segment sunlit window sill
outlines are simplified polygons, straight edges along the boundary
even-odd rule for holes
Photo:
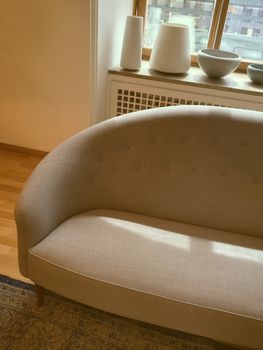
[[[109,71],[110,74],[115,74],[133,77],[134,78],[153,80],[158,81],[172,83],[187,85],[198,87],[214,89],[257,96],[263,96],[263,85],[253,84],[246,73],[232,73],[227,76],[223,78],[218,79],[214,79],[207,77],[203,71],[198,67],[191,67],[189,71],[185,74],[170,74],[162,73],[149,69],[149,61],[143,61],[141,69],[138,71],[132,71],[121,69],[119,66],[111,68]]]

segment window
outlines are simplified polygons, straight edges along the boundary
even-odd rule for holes
[[[148,2],[145,32],[145,39],[144,46],[147,48],[151,48],[158,32],[161,23],[166,22],[171,22],[190,25],[192,36],[192,51],[196,52],[200,49],[205,47],[208,39],[210,25],[214,4],[214,0],[196,1],[191,0],[183,1],[185,0],[164,1],[166,2],[157,0],[149,0]]]
[[[243,60],[248,62],[243,67],[244,69],[249,61],[263,61],[263,0],[135,0],[134,7],[134,13],[145,17],[144,46],[144,56],[149,57],[155,39],[161,24],[165,22],[189,24],[192,35],[192,62],[196,61],[194,53],[203,48],[220,48],[223,50],[235,52],[241,56]]]
[[[227,30],[224,30],[220,47],[224,50],[234,52],[240,55],[243,59],[251,61],[252,60],[263,60],[263,16],[262,12],[263,8],[263,0],[248,0],[244,1],[240,0],[230,0],[230,6],[234,7],[238,5],[243,5],[243,9],[242,13],[234,12],[228,12],[226,19]]]

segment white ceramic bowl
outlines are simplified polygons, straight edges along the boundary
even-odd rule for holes
[[[263,84],[263,64],[250,64],[247,69],[247,73],[250,79],[255,83],[259,84]]]
[[[241,61],[240,56],[234,53],[221,50],[217,49],[202,49],[197,53],[198,62],[203,71],[210,77],[214,78],[218,78],[223,77],[229,74],[235,70],[238,66]]]

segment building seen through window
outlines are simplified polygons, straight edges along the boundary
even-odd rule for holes
[[[166,22],[190,24],[192,36],[192,52],[196,52],[200,49],[207,47],[208,38],[215,0],[148,0],[147,17],[145,31],[145,40],[144,47],[151,48],[158,32],[160,24]],[[230,0],[220,49],[234,52],[240,55],[243,59],[252,60],[263,60],[263,0]]]

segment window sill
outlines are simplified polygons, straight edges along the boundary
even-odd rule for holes
[[[109,69],[109,74],[114,74],[127,76],[135,78],[152,80],[179,84],[220,90],[257,96],[263,96],[263,85],[258,85],[252,83],[247,75],[243,73],[232,73],[227,76],[223,78],[218,79],[214,79],[207,77],[199,67],[191,67],[189,71],[185,74],[170,74],[162,73],[149,69],[149,61],[143,61],[141,69],[138,71],[132,71],[121,69],[119,66]]]

